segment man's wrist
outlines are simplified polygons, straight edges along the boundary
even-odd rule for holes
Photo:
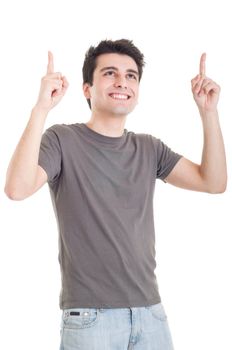
[[[199,112],[201,117],[204,118],[211,117],[209,118],[217,117],[219,116],[218,111],[218,109],[216,108],[212,110],[203,110],[199,108]]]
[[[47,109],[45,109],[39,106],[40,105],[35,105],[32,109],[32,114],[42,118],[46,118],[49,112],[49,110]]]

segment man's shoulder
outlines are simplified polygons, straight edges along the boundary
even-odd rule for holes
[[[75,128],[75,124],[70,124],[60,123],[56,123],[58,124],[54,124],[47,128],[46,131],[47,132],[55,133],[57,136],[61,136],[72,133]]]
[[[131,132],[136,139],[146,142],[150,142],[157,143],[160,139],[149,133],[132,132]]]

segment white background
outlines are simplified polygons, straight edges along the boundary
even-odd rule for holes
[[[82,66],[86,49],[104,39],[129,38],[144,53],[146,64],[141,82],[139,103],[134,111],[128,115],[125,127],[131,131],[149,133],[160,138],[174,150],[195,162],[200,162],[202,147],[202,125],[191,91],[191,80],[198,72],[201,52],[207,52],[206,74],[221,86],[219,107],[220,118],[227,154],[229,182],[225,194],[213,195],[188,191],[157,181],[154,201],[156,234],[157,268],[156,272],[163,303],[166,309],[176,350],[227,350],[232,349],[231,326],[232,303],[231,208],[231,88],[232,66],[231,34],[232,28],[230,2],[225,0],[163,1],[84,1],[9,1],[0,8],[1,54],[0,58],[1,76],[1,141],[0,243],[0,311],[1,347],[5,350],[19,348],[26,350],[59,349],[59,331],[61,312],[59,308],[60,274],[58,259],[58,238],[56,222],[47,185],[43,186],[37,193],[23,201],[10,201],[4,193],[5,174],[10,158],[25,127],[38,95],[41,77],[46,74],[47,50],[54,53],[55,71],[60,71],[67,76],[70,85],[66,96],[55,109],[51,111],[46,122],[45,128],[57,123],[87,122],[90,117],[90,111],[82,92]]]

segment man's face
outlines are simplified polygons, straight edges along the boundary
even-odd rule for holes
[[[138,101],[139,87],[139,75],[136,62],[128,55],[112,53],[98,55],[96,68],[93,75],[93,85],[85,84],[83,86],[84,93],[86,98],[90,98],[92,111],[102,112],[116,115],[126,115],[134,109]]]

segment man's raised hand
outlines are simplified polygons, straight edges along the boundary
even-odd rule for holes
[[[69,85],[67,80],[65,76],[64,76],[59,72],[54,72],[54,67],[53,54],[48,50],[48,58],[47,71],[45,76],[41,79],[41,83],[40,90],[38,98],[36,105],[39,108],[48,112],[55,106],[58,104],[66,92]]]
[[[217,109],[217,105],[219,98],[220,90],[220,86],[217,84],[211,79],[206,77],[205,73],[206,71],[206,67],[205,63],[206,59],[206,53],[203,53],[200,58],[199,73],[196,77],[191,80],[192,90],[193,96],[196,103],[198,107],[201,112],[213,112]]]

